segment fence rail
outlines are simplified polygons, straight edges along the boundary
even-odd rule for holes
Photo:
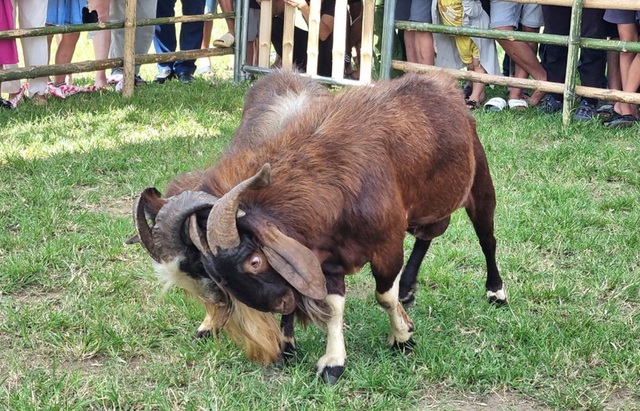
[[[546,92],[563,93],[565,102],[562,114],[564,126],[570,122],[576,96],[606,99],[608,101],[621,101],[636,104],[640,104],[640,95],[636,93],[626,93],[614,90],[608,90],[576,85],[576,70],[580,47],[596,49],[640,53],[640,43],[608,40],[580,38],[582,8],[640,10],[640,0],[554,0],[509,0],[514,2],[571,7],[571,18],[569,35],[565,36],[536,33],[467,28],[403,21],[395,21],[395,0],[388,0],[385,6],[381,78],[389,78],[392,67],[403,71],[426,72],[436,70],[444,70],[456,78],[490,84],[503,85],[511,87],[529,88]],[[512,41],[523,41],[568,46],[567,67],[564,84],[478,74],[460,70],[452,70],[392,60],[393,32],[396,28],[406,30],[412,30],[454,35],[462,35]]]

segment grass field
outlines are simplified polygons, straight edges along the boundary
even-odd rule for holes
[[[536,112],[474,112],[496,184],[498,203],[496,218],[499,264],[511,303],[505,308],[490,307],[484,297],[485,262],[465,212],[457,212],[447,233],[435,241],[423,265],[416,307],[409,311],[417,327],[415,353],[405,356],[391,352],[385,345],[389,320],[373,298],[373,281],[367,270],[348,279],[345,337],[349,356],[346,373],[336,386],[325,386],[314,373],[314,363],[323,354],[325,333],[313,327],[297,330],[300,353],[296,363],[280,369],[250,363],[226,337],[196,341],[192,337],[204,314],[199,305],[174,289],[162,297],[147,256],[138,246],[126,246],[123,241],[134,232],[129,210],[136,195],[147,185],[163,189],[174,175],[210,164],[219,154],[238,126],[246,85],[232,85],[223,73],[212,83],[202,78],[187,86],[175,82],[137,87],[134,99],[126,100],[110,91],[53,100],[44,108],[26,101],[17,110],[0,112],[0,409],[247,410],[392,410],[433,409],[451,410],[640,409],[640,142],[638,129],[606,130],[596,121],[561,127],[560,115],[547,116]],[[142,73],[152,77],[152,66]]]

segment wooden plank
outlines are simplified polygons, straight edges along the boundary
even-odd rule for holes
[[[271,41],[272,11],[272,4],[271,0],[261,0],[260,19],[260,24],[258,58],[258,63],[259,67],[268,68],[270,65]]]
[[[307,49],[307,66],[306,73],[313,76],[317,75],[318,60],[319,52],[319,34],[320,20],[321,0],[310,0],[310,10],[308,26],[309,30]]]
[[[363,6],[361,47],[359,53],[360,62],[359,63],[360,81],[364,83],[370,83],[372,78],[373,58],[373,38],[374,24],[375,0],[363,0]]]
[[[282,63],[282,67],[289,69],[293,67],[294,39],[294,33],[295,27],[294,23],[297,8],[286,3],[285,2],[284,15],[283,33],[282,56],[281,55]]]
[[[347,25],[347,0],[335,0],[335,6],[333,32],[332,64],[332,78],[337,79],[344,79],[344,74],[345,48],[345,44]]]

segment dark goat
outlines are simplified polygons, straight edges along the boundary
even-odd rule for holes
[[[376,299],[389,315],[391,324],[390,345],[402,347],[410,341],[414,327],[399,301],[400,275],[404,258],[403,240],[406,230],[426,242],[444,232],[455,209],[464,207],[472,221],[488,263],[487,289],[500,299],[505,296],[495,261],[495,240],[493,234],[495,195],[485,155],[476,133],[475,122],[465,106],[458,86],[447,74],[407,75],[400,79],[343,91],[334,97],[314,101],[311,108],[290,117],[275,135],[270,131],[247,147],[236,143],[214,166],[171,183],[164,200],[155,189],[145,189],[133,209],[140,240],[169,282],[182,286],[182,280],[208,285],[208,315],[215,319],[212,329],[222,328],[247,349],[249,357],[267,363],[278,359],[283,351],[293,348],[293,316],[326,324],[328,335],[326,353],[316,364],[324,380],[333,382],[343,373],[346,357],[343,333],[345,275],[355,273],[368,262],[376,282]],[[144,214],[150,210],[156,212],[153,228],[147,225]],[[277,324],[272,313],[282,313],[282,330]],[[416,280],[408,275],[410,292]],[[239,129],[236,140],[246,138]]]
[[[326,87],[308,77],[302,76],[293,71],[273,71],[273,73],[256,81],[246,94],[241,123],[224,154],[229,155],[233,152],[251,148],[278,134],[291,119],[333,97]],[[227,321],[227,316],[232,313],[241,318],[248,316],[238,311],[245,307],[239,303],[238,309],[228,313],[229,305],[227,294],[213,281],[207,275],[200,260],[200,254],[194,247],[183,249],[172,250],[173,244],[161,245],[172,255],[184,255],[177,269],[188,275],[169,275],[161,266],[157,266],[159,276],[164,285],[165,290],[174,285],[180,287],[203,304],[207,314],[196,332],[196,338],[207,336],[213,332],[217,333]],[[201,171],[195,171],[175,178],[166,189],[166,198],[162,198],[156,189],[148,189],[143,192],[134,206],[134,213],[141,213],[139,218],[133,216],[140,222],[147,218],[151,219],[155,225],[158,213],[168,200],[184,191],[197,189],[203,177]],[[248,353],[255,351],[252,347],[254,339],[262,339],[263,335],[253,335],[245,330],[237,330],[227,327],[227,331],[233,339],[245,346]],[[200,195],[202,203],[197,207],[206,219],[212,203],[216,201],[215,197]],[[150,236],[148,240],[142,244],[148,251],[154,242],[153,234],[141,227],[143,232]],[[131,244],[140,242],[139,234],[126,241]],[[161,262],[159,256],[151,254],[155,262]],[[250,357],[263,360],[257,356],[250,355]]]

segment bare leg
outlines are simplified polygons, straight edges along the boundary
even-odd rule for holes
[[[70,63],[74,54],[77,42],[79,38],[79,33],[66,33],[62,34],[62,38],[58,46],[55,57],[55,64],[63,64]],[[54,85],[62,83],[65,81],[65,74],[61,75],[55,75],[53,81]]]
[[[530,45],[524,42],[514,42],[507,40],[497,40],[511,59],[524,71],[525,75],[529,75],[536,80],[547,81],[547,73],[540,63],[535,53],[530,46]],[[528,101],[531,106],[537,105],[546,93],[539,91],[535,91]],[[505,26],[503,27],[496,27],[497,30],[513,31],[513,26]]]
[[[435,60],[435,54],[432,33],[427,32],[409,31],[405,31],[404,36],[407,54],[407,61],[427,65],[433,65]]]
[[[93,40],[95,60],[100,60],[107,59],[109,51],[111,39],[111,34],[110,30],[102,30],[95,33]],[[98,20],[101,22],[109,22],[109,14],[110,0],[105,0],[103,1],[96,1],[94,6],[95,10],[98,14]],[[106,87],[107,83],[107,79],[105,70],[97,70],[95,74],[95,78],[94,82],[97,87]]]

